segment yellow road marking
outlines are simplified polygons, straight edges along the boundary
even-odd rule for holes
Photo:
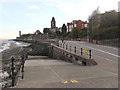
[[[72,83],[77,83],[79,81],[75,80],[71,80]]]
[[[78,83],[78,81],[76,80],[70,80],[71,83]],[[62,81],[61,83],[62,83],[66,84],[70,82],[66,81]]]
[[[67,81],[62,81],[62,83],[66,84],[67,83],[69,82]]]

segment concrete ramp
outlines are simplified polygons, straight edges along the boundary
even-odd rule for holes
[[[27,60],[25,64],[24,80],[21,80],[21,77],[19,77],[17,86],[14,88],[117,88],[118,86],[118,75],[115,73],[113,73],[102,68],[103,67],[95,66],[82,66],[67,62],[60,60],[56,60],[42,59],[39,59],[35,60]]]

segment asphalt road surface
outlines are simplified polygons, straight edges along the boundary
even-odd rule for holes
[[[81,48],[83,48],[85,50],[91,50],[92,52],[92,59],[94,59],[98,64],[98,66],[102,67],[100,66],[104,66],[101,68],[104,68],[114,73],[118,74],[118,59],[120,56],[118,54],[118,48],[114,47],[107,46],[94,44],[86,42],[76,41],[65,41],[62,43],[62,41],[59,41],[59,45],[62,47],[63,47],[63,43],[64,43],[64,49],[66,49],[66,44],[67,46],[67,50],[70,50],[70,45],[71,47],[71,51],[75,52],[74,51],[74,47],[76,47],[76,53],[81,55]],[[86,57],[89,58],[89,55],[85,54],[82,54]]]

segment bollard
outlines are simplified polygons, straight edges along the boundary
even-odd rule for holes
[[[67,49],[67,44],[66,46],[66,51]]]
[[[14,63],[14,59],[15,61],[14,57],[11,58],[12,64],[12,69],[11,67],[12,73],[12,87],[14,87],[14,77],[15,79],[14,72],[14,68],[15,70]]]
[[[26,59],[28,59],[28,54],[26,54]]]
[[[23,54],[21,58],[22,62],[22,71],[21,69],[22,77],[21,77],[23,80],[24,76],[24,56]]]
[[[81,50],[81,56],[83,52],[82,51],[82,47]]]
[[[70,47],[70,52],[71,50],[71,45]]]
[[[91,50],[89,50],[89,57],[91,60]]]
[[[53,50],[53,45],[51,49]]]
[[[74,46],[75,50],[74,52],[76,53],[76,46],[75,48]]]
[[[57,41],[57,45],[59,48],[59,43]]]

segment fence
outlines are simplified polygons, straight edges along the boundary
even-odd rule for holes
[[[24,74],[24,65],[25,61],[27,58],[27,54],[25,55],[25,54],[20,57],[21,58],[16,58],[12,57],[10,60],[6,60],[2,61],[3,65],[3,70],[2,68],[3,73],[5,70],[9,75],[9,77],[5,78],[4,78],[2,83],[5,82],[7,82],[3,85],[5,86],[2,86],[3,88],[8,87],[14,87],[16,85],[18,77],[19,77],[20,69],[21,71],[21,75],[22,73],[21,78],[22,80],[24,77],[23,78]]]
[[[110,46],[120,47],[119,40],[120,39],[113,39],[109,40],[90,40],[91,43],[103,45]]]

